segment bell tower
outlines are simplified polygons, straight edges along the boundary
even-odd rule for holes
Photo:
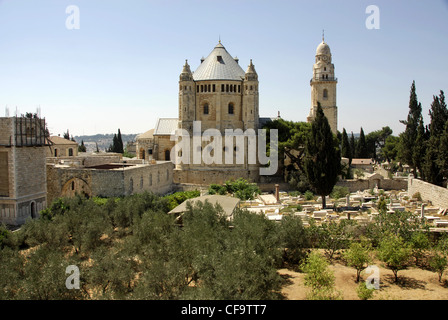
[[[316,52],[315,61],[313,68],[313,76],[310,81],[311,91],[311,108],[309,116],[307,117],[307,121],[311,122],[314,118],[318,103],[319,102],[334,134],[337,134],[337,103],[336,99],[337,79],[335,76],[335,70],[330,49],[323,36],[322,41],[317,48]]]

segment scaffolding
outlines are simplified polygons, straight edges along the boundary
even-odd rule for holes
[[[13,121],[12,128],[13,126],[13,131],[9,138],[9,143],[0,145],[10,147],[12,146],[21,147],[50,146],[52,141],[50,141],[45,119],[41,119],[36,117],[31,118],[25,117],[19,117],[15,116],[17,117],[9,118]]]

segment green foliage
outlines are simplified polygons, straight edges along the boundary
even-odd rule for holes
[[[211,184],[208,190],[208,193],[213,195],[214,194],[223,195],[227,194],[227,190],[226,186],[222,185],[215,184]]]
[[[379,130],[374,131],[367,134],[366,139],[367,151],[368,158],[374,158],[379,160],[383,160],[385,159],[383,150],[386,144],[386,140],[391,136],[393,132],[391,128],[387,126]]]
[[[400,141],[399,137],[393,136],[391,135],[386,138],[384,146],[381,151],[381,154],[383,158],[389,162],[389,163],[394,161],[397,160],[398,156],[399,148],[399,141]]]
[[[341,171],[341,160],[340,151],[338,147],[339,144],[336,137],[334,137],[327,119],[319,103],[314,121],[313,119],[311,130],[308,136],[305,148],[305,154],[304,167],[307,178],[314,192],[322,197],[323,209],[326,206],[325,197],[331,193]]]
[[[304,196],[305,200],[310,201],[310,200],[314,200],[314,194],[309,190],[307,190],[304,194]]]
[[[334,187],[331,193],[330,192],[330,197],[337,200],[337,199],[344,198],[349,194],[350,194],[349,190],[347,187],[335,186]]]
[[[351,162],[351,160],[353,157],[353,151],[351,150],[349,141],[347,133],[344,127],[343,130],[342,136],[341,151],[341,156],[350,160],[348,161]]]
[[[398,271],[401,270],[406,269],[409,263],[409,259],[411,255],[411,249],[408,243],[405,242],[402,237],[392,233],[387,233],[384,237],[379,244],[378,251],[378,258],[385,263],[386,267],[390,269],[393,273],[395,278],[395,282],[398,282]]]
[[[359,282],[361,273],[372,261],[371,254],[372,248],[371,244],[365,241],[360,242],[352,242],[348,250],[343,253],[344,258],[347,262],[348,265],[356,269],[357,272],[356,277],[356,282]]]
[[[198,190],[194,190],[190,191],[182,191],[174,193],[164,197],[168,202],[168,207],[170,211],[185,201],[192,198],[199,197],[200,195],[200,191]]]
[[[412,251],[412,255],[415,259],[416,266],[417,264],[418,266],[424,256],[426,251],[430,248],[430,241],[427,233],[423,232],[415,231],[414,233],[413,231],[410,241],[410,246]]]
[[[282,280],[277,270],[282,258],[279,248],[282,244],[277,234],[278,226],[263,216],[239,210],[234,214],[234,220],[230,223],[221,208],[207,202],[190,205],[184,215],[182,229],[175,222],[175,217],[168,214],[168,199],[147,193],[115,199],[59,199],[48,209],[48,217],[29,221],[18,231],[11,235],[15,242],[22,242],[21,247],[29,249],[24,257],[18,246],[5,245],[0,251],[0,262],[3,270],[0,274],[0,299],[258,299],[279,299]],[[81,277],[81,290],[67,290],[65,286],[66,275],[65,268],[69,265],[79,266]]]
[[[253,183],[249,183],[246,179],[240,178],[236,180],[227,180],[224,185],[220,185],[214,184],[210,185],[208,190],[209,194],[217,194],[221,195],[230,194],[244,201],[247,200],[254,200],[255,196],[261,193],[259,187]]]
[[[114,134],[112,143],[109,147],[107,151],[108,152],[120,153],[124,153],[124,145],[123,143],[120,129],[118,129],[118,134]]]
[[[362,282],[357,286],[357,287],[356,291],[358,296],[361,300],[367,300],[372,298],[375,291],[375,289],[374,288],[368,289],[366,283]]]
[[[294,267],[299,266],[302,262],[302,260],[306,257],[307,251],[311,244],[310,243],[307,230],[303,225],[301,218],[299,217],[287,215],[283,217],[279,226],[278,234],[279,240],[283,249],[283,261],[289,265]]]
[[[353,228],[356,222],[352,220],[342,220],[338,222],[332,221],[323,222],[318,232],[319,240],[319,247],[323,248],[325,254],[328,259],[333,259],[334,255],[342,249],[348,247],[350,240],[353,235]]]
[[[4,225],[0,225],[0,249],[4,249],[2,248],[8,243],[8,239],[10,236],[10,231]]]
[[[84,144],[84,142],[82,139],[81,144],[80,146],[79,144],[78,151],[81,152],[86,152],[86,148]]]
[[[303,264],[301,269],[305,272],[304,280],[305,286],[309,287],[310,291],[307,295],[307,299],[312,300],[337,300],[341,299],[341,293],[335,291],[335,277],[333,272],[328,269],[329,263],[316,251],[312,251],[309,255],[306,262]]]
[[[414,80],[411,86],[411,90],[409,102],[409,111],[408,116],[406,121],[399,121],[406,125],[405,131],[400,135],[400,157],[402,162],[406,163],[412,167],[415,173],[416,166],[413,159],[415,159],[414,155],[415,141],[417,140],[418,128],[419,122],[422,116],[422,108],[421,103],[418,102],[417,98],[415,82]]]
[[[409,243],[415,230],[428,231],[428,226],[424,224],[418,219],[416,214],[406,211],[402,212],[398,211],[394,213],[389,213],[385,210],[386,206],[386,200],[383,198],[379,198],[381,199],[378,205],[380,209],[379,214],[374,217],[372,221],[367,227],[366,231],[367,235],[371,240],[373,246],[377,246],[384,236],[390,233],[401,237],[405,242]]]
[[[356,148],[356,158],[361,158],[366,159],[364,158],[369,158],[369,152],[367,144],[365,135],[362,127],[361,126],[360,132],[360,136],[357,143]]]

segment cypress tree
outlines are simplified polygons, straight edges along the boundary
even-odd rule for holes
[[[425,179],[426,171],[424,168],[425,164],[425,160],[424,160],[426,152],[426,133],[425,128],[423,122],[423,118],[421,115],[418,124],[417,131],[417,136],[415,142],[414,149],[413,147],[412,161],[418,170],[420,174],[422,179]],[[415,171],[414,173],[417,178],[417,172]]]
[[[304,167],[307,178],[314,192],[322,197],[322,207],[326,208],[326,201],[325,197],[331,193],[341,171],[341,156],[337,139],[334,137],[327,119],[324,114],[319,102],[318,104],[316,116],[311,125],[311,130],[308,136],[305,147]]]
[[[360,132],[360,137],[357,146],[358,151],[357,152],[357,156],[360,158],[367,158],[369,157],[367,145],[364,132],[362,126]]]
[[[349,164],[351,164],[351,159],[356,158],[357,158],[356,149],[356,145],[354,136],[353,132],[351,132],[350,143],[351,158],[350,159]]]
[[[124,147],[123,143],[120,129],[118,129],[117,142],[117,150],[116,152],[120,153],[124,153]]]
[[[444,130],[442,133],[440,137],[440,143],[438,152],[438,156],[437,163],[439,167],[442,176],[446,178],[448,178],[448,119],[444,126]]]
[[[342,137],[341,152],[342,157],[348,158],[349,159],[349,163],[351,162],[352,154],[350,149],[350,145],[347,133],[344,127],[342,134]]]
[[[86,152],[86,148],[82,139],[81,145],[78,147],[78,151],[81,152]]]
[[[448,119],[448,110],[445,101],[444,92],[440,90],[440,97],[433,96],[433,101],[431,105],[431,108],[429,112],[430,117],[429,134],[432,136],[439,136],[443,133],[445,124]]]
[[[422,114],[422,108],[421,103],[418,102],[417,98],[415,82],[414,80],[411,86],[411,90],[409,104],[409,111],[408,115],[407,120],[401,120],[400,122],[406,125],[406,130],[402,133],[400,142],[401,156],[401,160],[409,165],[413,168],[414,174],[416,173],[416,166],[413,160],[414,158],[414,148],[417,137],[418,132],[419,120]]]

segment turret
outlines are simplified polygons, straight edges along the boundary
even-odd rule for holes
[[[192,123],[195,118],[195,83],[193,79],[193,75],[191,71],[187,59],[185,64],[179,78],[180,78],[179,83],[179,127],[190,131],[192,127]]]
[[[253,64],[251,59],[248,67],[246,71],[243,83],[244,90],[243,97],[243,104],[244,108],[243,113],[243,120],[245,128],[244,129],[252,128],[253,129],[258,129],[258,122],[259,118],[258,111],[259,108],[258,75]]]

